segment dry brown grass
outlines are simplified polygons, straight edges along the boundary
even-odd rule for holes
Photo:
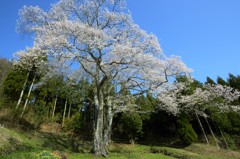
[[[61,124],[55,123],[42,123],[40,126],[40,130],[41,132],[54,133],[59,133],[61,130]]]
[[[193,152],[201,155],[208,156],[210,154],[212,154],[210,155],[214,157],[229,158],[236,158],[240,159],[240,153],[236,151],[222,149],[218,148],[215,146],[203,144],[192,144],[192,145],[186,148],[185,149],[185,150]]]

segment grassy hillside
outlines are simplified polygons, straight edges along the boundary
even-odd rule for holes
[[[91,147],[91,143],[78,140],[78,143],[74,142],[71,137],[64,135],[58,135],[49,133],[37,132],[33,131],[29,132],[18,131],[0,127],[0,159],[31,159],[40,158],[39,156],[43,155],[52,156],[67,156],[68,159],[78,159],[80,158],[91,159],[95,157],[90,153]],[[111,145],[109,159],[116,159],[114,158],[123,159],[188,159],[240,159],[240,153],[234,151],[219,149],[215,147],[208,145],[198,144],[194,144],[190,146],[183,149],[179,149],[167,147],[155,146],[141,145],[137,145],[133,146],[128,144],[114,143]],[[74,144],[79,145],[74,150]]]

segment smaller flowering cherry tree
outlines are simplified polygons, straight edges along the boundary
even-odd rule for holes
[[[30,95],[37,76],[39,74],[45,69],[46,64],[46,60],[44,60],[46,57],[43,51],[44,50],[42,50],[38,48],[29,48],[25,51],[20,51],[14,54],[13,69],[19,71],[26,71],[27,73],[23,87],[17,104],[16,107],[17,110],[19,106],[22,100],[22,99],[27,82],[29,78],[30,73],[33,73],[33,78],[28,92],[27,96],[22,112],[21,116],[23,116],[24,113],[27,106]]]
[[[213,136],[218,147],[218,144],[214,134],[209,123],[208,124],[207,115],[205,112],[206,108],[213,107],[219,109],[219,113],[229,111],[237,111],[239,106],[232,103],[240,97],[240,92],[228,86],[223,86],[218,84],[216,85],[203,85],[202,87],[198,87],[191,93],[184,93],[191,88],[192,79],[188,79],[187,81],[183,82],[176,82],[170,90],[165,91],[161,94],[159,94],[158,98],[161,102],[161,107],[171,113],[177,115],[183,112],[194,113],[202,130],[205,137],[207,144],[208,140],[203,127],[199,118],[199,115],[204,117]]]

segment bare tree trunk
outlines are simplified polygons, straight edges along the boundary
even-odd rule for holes
[[[71,114],[71,103],[69,106],[68,114],[68,118],[70,118]]]
[[[216,144],[217,148],[220,148],[216,137],[215,138],[214,132],[213,132],[211,127],[206,117],[204,117],[210,131],[213,137]]]
[[[62,127],[64,127],[65,119],[66,112],[67,104],[67,100],[66,98],[64,109],[62,123]]]
[[[223,133],[219,127],[218,128],[224,141],[226,145],[227,149],[229,149],[228,143],[227,142],[225,138]]]
[[[52,120],[54,118],[55,114],[57,101],[58,97],[56,96],[54,103],[52,114]]]
[[[18,102],[16,106],[16,110],[17,110],[22,100],[22,99],[26,85],[29,77],[30,71],[28,71],[24,84],[19,98]]]
[[[22,118],[24,114],[29,100],[30,96],[33,86],[34,83],[36,78],[36,75],[34,75],[34,77],[32,81],[31,86],[30,86],[28,94],[26,99],[25,102],[22,112],[21,116]]]
[[[195,110],[195,114],[197,119],[202,131],[207,144],[209,144],[209,142],[203,127],[200,120],[198,115],[196,111]]]

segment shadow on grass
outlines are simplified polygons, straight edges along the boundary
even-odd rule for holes
[[[92,142],[83,140],[79,137],[78,136],[62,135],[58,135],[50,133],[42,132],[40,134],[44,141],[42,145],[43,148],[51,149],[52,150],[65,151],[76,153],[88,153],[91,151],[92,147]]]
[[[68,136],[58,135],[55,134],[42,132],[40,133],[42,138],[44,138],[44,141],[42,145],[43,148],[49,148],[53,150],[68,151],[72,151],[72,142],[71,138],[67,137]]]
[[[189,146],[189,145],[186,144],[179,139],[177,138],[158,138],[154,140],[142,141],[144,142],[139,142],[139,144],[147,146],[152,146],[163,147],[167,147],[176,148],[183,149]]]

